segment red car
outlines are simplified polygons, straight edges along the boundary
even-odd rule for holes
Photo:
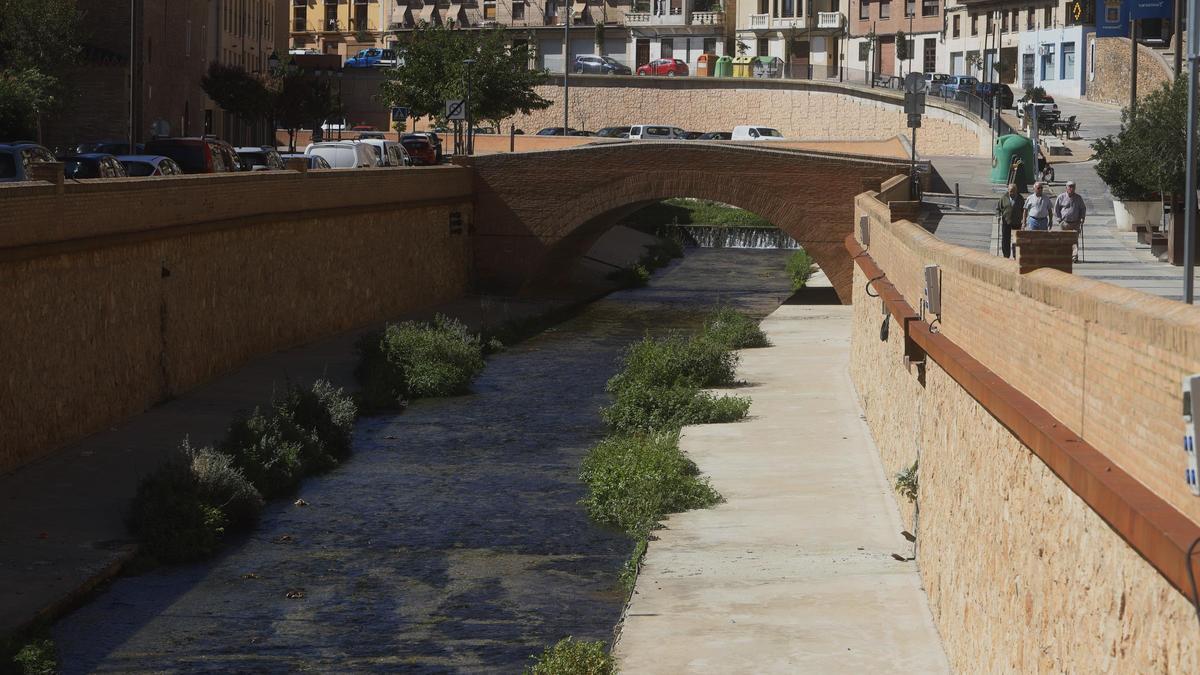
[[[402,146],[411,158],[414,165],[422,166],[435,165],[438,163],[436,148],[425,135],[411,134],[402,136],[400,142]]]
[[[658,59],[637,68],[637,75],[676,76],[686,76],[690,73],[686,63],[677,59]]]

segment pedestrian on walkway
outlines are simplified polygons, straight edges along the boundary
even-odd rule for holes
[[[1043,184],[1039,181],[1034,183],[1034,192],[1025,201],[1023,212],[1023,221],[1027,230],[1047,231],[1052,227],[1053,204],[1050,198],[1044,194]]]
[[[1055,201],[1054,210],[1055,216],[1063,230],[1079,230],[1086,215],[1086,209],[1083,199],[1076,191],[1076,185],[1074,181],[1067,181],[1065,192],[1059,195]]]
[[[998,200],[997,209],[998,227],[1000,228],[1001,250],[1003,257],[1007,258],[1014,257],[1014,252],[1012,246],[1012,231],[1021,229],[1022,223],[1022,216],[1025,199],[1020,193],[1016,184],[1009,184],[1007,192]]]

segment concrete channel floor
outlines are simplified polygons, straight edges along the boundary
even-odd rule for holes
[[[741,423],[687,427],[680,444],[726,500],[715,507],[671,516],[650,546],[613,653],[623,673],[927,673],[950,672],[914,562],[894,560],[892,553],[911,556],[911,545],[902,537],[898,508],[848,375],[851,308],[835,305],[784,305],[761,323],[775,346],[743,351],[739,374],[749,385],[735,392],[753,397],[750,419]]]

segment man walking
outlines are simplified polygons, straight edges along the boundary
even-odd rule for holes
[[[1025,200],[1019,193],[1016,184],[1009,184],[1007,192],[999,199],[997,206],[997,215],[1001,232],[1001,251],[1004,258],[1014,257],[1012,245],[1012,231],[1021,229],[1023,208]]]
[[[1051,220],[1053,211],[1053,204],[1050,198],[1044,194],[1043,184],[1039,181],[1034,183],[1034,192],[1025,201],[1023,212],[1023,221],[1027,229],[1045,231],[1049,230],[1052,224]]]
[[[1077,193],[1074,181],[1068,181],[1064,193],[1060,194],[1055,201],[1054,210],[1055,217],[1059,222],[1062,230],[1079,232],[1078,237],[1082,237],[1082,227],[1086,214],[1086,208],[1082,197]],[[1078,254],[1074,259],[1078,263]]]

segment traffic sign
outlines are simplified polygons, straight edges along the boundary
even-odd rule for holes
[[[907,128],[915,129],[921,127],[921,123],[922,117],[920,114],[912,114],[908,114]]]
[[[446,117],[450,120],[466,120],[466,110],[463,100],[446,100]]]
[[[396,106],[391,107],[391,120],[394,122],[402,122],[406,120],[409,115],[409,111],[408,107]]]
[[[905,92],[913,94],[921,94],[925,92],[927,87],[927,82],[923,73],[911,72],[906,75],[905,80]]]
[[[906,93],[904,108],[906,113],[911,115],[914,114],[918,115],[923,114],[925,107],[925,102],[926,94],[922,93]]]

